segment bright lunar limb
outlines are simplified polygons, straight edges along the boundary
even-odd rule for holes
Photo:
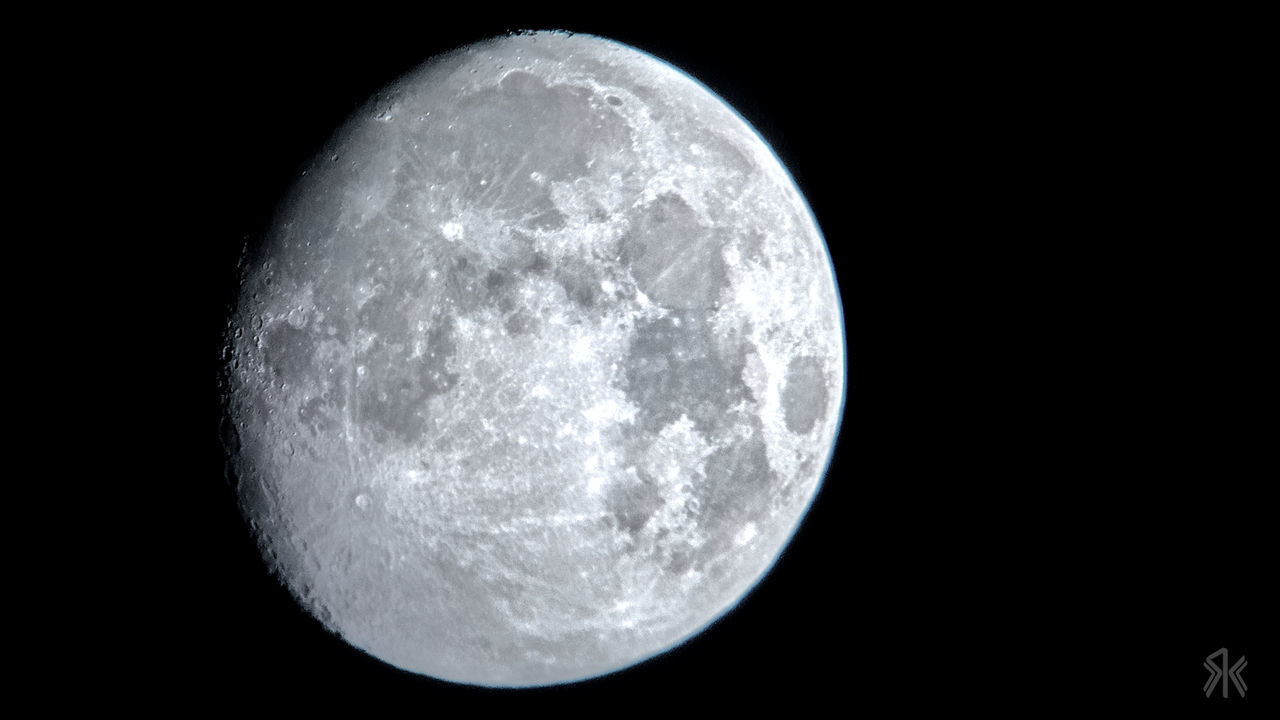
[[[681,643],[735,604],[775,561],[814,497],[832,452],[845,393],[844,335],[838,295],[825,243],[801,194],[768,146],[732,109],[689,76],[642,52],[592,36],[538,33],[496,38],[435,59],[391,85],[341,129],[303,174],[264,241],[243,267],[242,295],[229,327],[227,418],[240,501],[267,559],[305,608],[352,645],[401,668],[458,683],[528,686],[574,681],[623,668]]]

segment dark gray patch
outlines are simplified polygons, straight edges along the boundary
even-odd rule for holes
[[[486,289],[487,273],[481,268],[479,263],[464,256],[459,256],[452,259],[445,273],[445,282],[446,294],[453,302],[461,314],[467,314],[479,310],[491,297]]]
[[[748,390],[741,377],[745,359],[745,347],[741,344],[732,348],[721,347],[701,313],[677,312],[668,317],[638,324],[632,340],[625,368],[625,390],[629,399],[639,407],[637,422],[647,431],[655,431],[686,414],[700,432],[709,433],[723,422],[725,411],[746,397]]]
[[[263,351],[265,364],[273,372],[275,380],[289,383],[300,382],[309,376],[312,368],[315,345],[312,334],[287,324],[277,324],[264,334],[264,344]]]
[[[447,363],[456,350],[452,320],[446,316],[433,320],[425,340],[424,354],[418,357],[411,357],[411,348],[395,343],[375,343],[369,352],[358,360],[375,371],[357,380],[360,415],[373,430],[376,438],[382,441],[391,436],[406,442],[417,440],[425,432],[429,419],[426,413],[427,400],[451,390],[457,383],[458,375],[449,371]]]
[[[326,424],[327,415],[326,410],[326,402],[319,396],[315,396],[308,399],[299,405],[298,412],[298,417],[301,422],[307,425],[316,426],[318,430],[322,424]]]
[[[735,516],[735,520],[745,520],[754,509],[751,505],[754,497],[776,479],[776,475],[770,466],[759,420],[753,417],[750,421],[753,430],[749,437],[716,449],[707,459],[704,482],[695,484],[694,494],[699,500],[704,515],[715,517],[723,512]]]
[[[811,454],[807,454],[800,462],[797,475],[801,477],[808,477],[814,470],[816,458]]]
[[[549,85],[531,73],[516,70],[507,74],[497,86],[457,98],[452,128],[439,131],[430,139],[434,157],[448,160],[447,176],[458,179],[463,202],[472,202],[503,212],[509,221],[549,231],[564,226],[566,219],[554,206],[547,181],[567,181],[591,174],[591,159],[631,150],[631,132],[623,119],[610,112],[603,115],[593,108],[593,92],[587,88],[568,85]],[[536,172],[543,181],[534,178]]]
[[[557,276],[557,282],[564,288],[567,298],[584,309],[588,309],[594,306],[601,293],[599,279],[588,267],[579,272],[560,272]]]
[[[793,358],[789,364],[781,399],[787,428],[793,433],[804,434],[812,430],[818,419],[825,415],[829,401],[828,382],[822,362],[816,357],[805,356]]]
[[[369,298],[356,313],[359,327],[375,333],[384,338],[402,338],[407,336],[409,332],[408,317],[396,301],[400,298],[388,293],[379,293]]]
[[[536,245],[533,239],[528,235],[512,227],[508,231],[500,250],[496,252],[493,258],[502,269],[511,273],[520,274],[534,262],[537,254]]]
[[[350,339],[351,323],[345,311],[345,306],[350,300],[350,288],[345,278],[339,283],[331,276],[324,276],[315,282],[315,298],[314,302],[315,312],[323,315],[323,323],[319,324],[318,320],[311,322],[309,326],[312,332],[321,331],[327,337],[341,343]],[[333,334],[328,333],[329,328],[333,328]]]
[[[670,98],[656,87],[637,84],[632,80],[632,85],[628,87],[628,91],[643,102],[649,116],[653,122],[660,123],[668,114]]]
[[[512,275],[496,270],[491,270],[485,275],[484,286],[491,298],[496,298],[509,296],[516,283],[515,279]]]
[[[420,383],[428,395],[436,395],[447,391],[455,385],[458,376],[447,371],[447,362],[454,354],[456,350],[453,322],[448,318],[441,318],[434,323],[427,335],[425,360],[418,369]]]
[[[712,557],[719,555],[745,523],[757,519],[767,512],[771,489],[777,482],[777,476],[769,464],[760,421],[754,417],[746,417],[753,429],[749,437],[717,449],[708,457],[705,467],[705,477],[695,484],[693,493],[700,503],[699,522],[707,533],[709,547],[702,555]]]
[[[757,230],[749,230],[739,237],[739,253],[742,258],[753,261],[763,261],[762,253],[764,238],[764,234]]]
[[[724,243],[721,232],[702,226],[693,210],[677,195],[665,193],[640,209],[622,240],[623,260],[630,266],[639,289],[656,302],[667,307],[682,309],[702,309],[714,307],[728,280],[721,250]]]
[[[528,272],[537,275],[541,275],[545,273],[550,269],[551,265],[546,256],[540,252],[535,252],[532,258],[524,268]]]
[[[514,335],[521,335],[532,334],[536,332],[538,328],[538,320],[523,311],[516,311],[506,317],[504,321],[504,327],[509,334]]]
[[[667,572],[677,575],[685,573],[691,565],[691,553],[686,550],[673,552],[668,563],[663,567]]]
[[[496,269],[489,271],[485,276],[483,282],[485,302],[496,307],[502,319],[503,325],[507,332],[512,335],[530,334],[537,328],[537,320],[523,309],[519,296],[520,279],[513,273]]]
[[[709,165],[716,167],[721,174],[721,179],[729,181],[732,186],[737,187],[755,170],[755,163],[746,151],[727,137],[714,133],[709,133],[698,137]]]
[[[642,473],[637,481],[616,481],[607,486],[605,497],[606,508],[612,513],[620,530],[625,530],[633,534],[639,532],[664,502],[657,485],[647,476]]]
[[[615,106],[619,106],[623,104],[623,101],[616,96],[610,95],[606,97],[606,101],[611,105]]]
[[[309,397],[298,406],[298,418],[305,425],[314,429],[318,436],[326,436],[337,430],[340,418],[345,410],[346,405],[345,392],[346,385],[341,377],[336,377],[320,395]]]

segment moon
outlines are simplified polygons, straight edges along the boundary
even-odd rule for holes
[[[239,300],[227,324],[224,436],[242,510],[272,570],[308,612],[354,647],[399,668],[457,683],[517,687],[573,682],[628,667],[685,641],[734,606],[773,565],[814,499],[833,451],[845,397],[845,344],[838,290],[824,239],[798,187],[763,139],[730,107],[695,79],[643,52],[597,36],[522,33],[489,40],[437,57],[395,81],[349,118],[301,173],[264,238],[241,259]]]

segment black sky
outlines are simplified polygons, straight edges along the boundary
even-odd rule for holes
[[[284,708],[334,702],[421,709],[658,708],[685,697],[701,704],[754,704],[760,697],[851,712],[862,706],[1040,707],[1079,702],[1201,706],[1202,657],[1225,645],[1237,657],[1261,646],[1268,518],[1260,487],[1275,471],[1263,460],[1262,345],[1252,315],[1265,306],[1258,257],[1260,195],[1252,176],[1257,48],[1243,22],[1182,17],[995,17],[918,12],[690,19],[672,15],[494,16],[463,22],[359,8],[343,16],[289,17],[210,12],[134,29],[105,42],[101,108],[116,188],[138,234],[127,258],[113,258],[113,301],[143,319],[146,363],[132,363],[111,381],[125,399],[116,449],[142,468],[148,483],[113,516],[130,573],[107,573],[123,613],[111,624],[94,676],[113,700],[237,706],[262,697]],[[396,671],[325,634],[263,570],[222,477],[216,378],[219,341],[240,247],[259,233],[300,166],[341,120],[381,86],[436,52],[520,28],[557,28],[609,36],[661,57],[703,81],[759,129],[804,190],[830,247],[844,304],[850,383],[838,451],[811,513],[773,573],[733,612],[684,646],[630,670],[578,685],[512,694],[450,685]]]

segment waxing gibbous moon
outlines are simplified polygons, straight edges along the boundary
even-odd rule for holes
[[[449,681],[491,686],[532,686],[574,681],[624,668],[681,643],[737,603],[777,559],[818,489],[834,446],[844,399],[845,349],[838,293],[824,240],[797,186],[764,141],[724,102],[684,73],[638,50],[594,36],[535,33],[493,39],[438,57],[391,84],[350,118],[302,173],[262,243],[242,263],[241,295],[228,327],[225,427],[240,503],[269,564],[307,610],[348,643],[394,666]]]

